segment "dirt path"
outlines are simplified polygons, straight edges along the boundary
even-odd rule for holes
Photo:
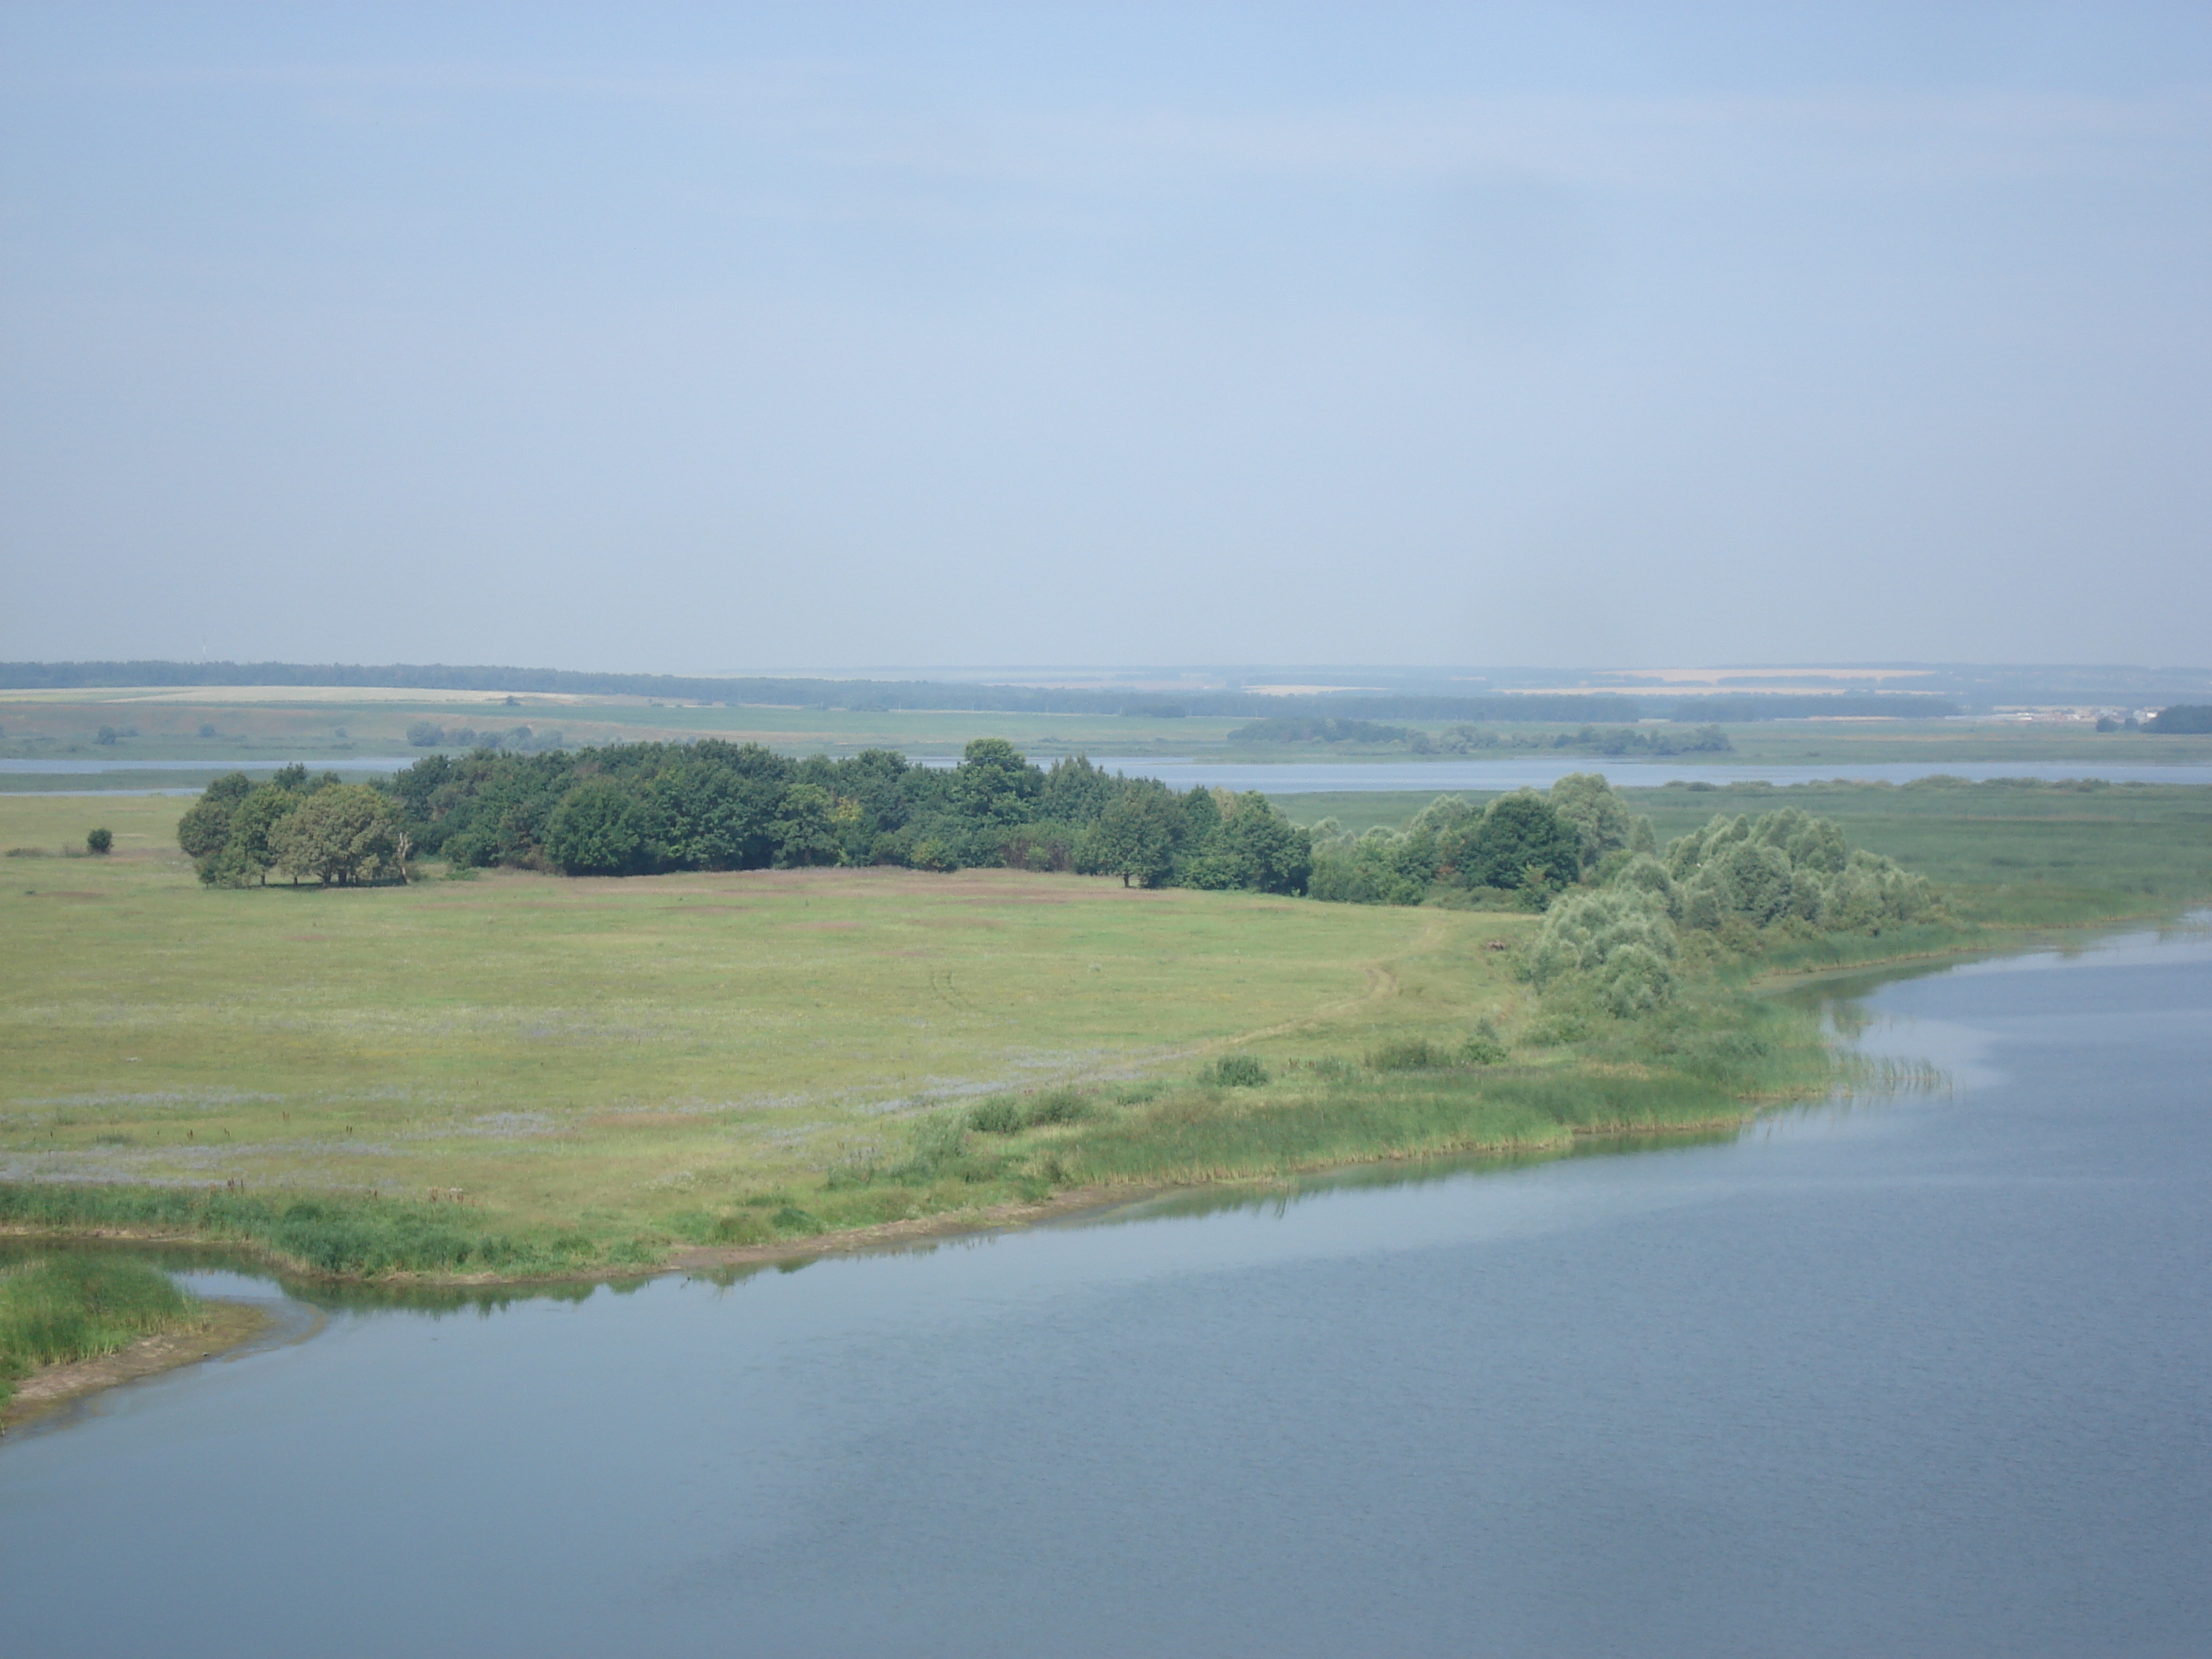
[[[1449,924],[1446,913],[1431,912],[1419,933],[1391,958],[1364,964],[1364,988],[1359,994],[1282,1022],[1215,1041],[1189,1051],[1193,1053],[1208,1053],[1312,1028],[1397,996],[1401,987],[1391,963],[1423,954],[1442,942]]]

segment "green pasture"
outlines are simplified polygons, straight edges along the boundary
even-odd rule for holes
[[[1234,1048],[1279,1069],[1413,1035],[1457,1043],[1477,1018],[1516,1018],[1520,996],[1492,941],[1518,936],[1533,918],[1340,907],[1243,894],[1128,890],[1112,880],[979,870],[946,876],[884,869],[574,880],[510,872],[368,890],[202,890],[172,842],[180,799],[0,799],[0,848],[26,849],[0,862],[0,1180],[372,1195],[415,1205],[452,1203],[524,1233],[678,1238],[764,1194],[828,1221],[1000,1199],[1024,1188],[1010,1168],[923,1195],[850,1181],[835,1203],[813,1196],[834,1171],[864,1170],[904,1158],[914,1121],[994,1095],[1084,1086],[1109,1105],[1149,1085],[1188,1083],[1207,1057]],[[80,855],[95,822],[117,837],[110,857]]]
[[[1991,720],[1915,721],[1886,720],[1773,720],[1725,726],[1736,752],[1720,759],[1759,765],[2006,763],[2070,763],[2089,767],[2116,765],[2199,765],[2212,763],[2212,738],[2148,735],[2139,732],[2098,732],[2089,726]]]

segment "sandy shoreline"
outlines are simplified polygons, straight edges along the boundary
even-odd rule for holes
[[[235,1302],[208,1301],[203,1320],[198,1328],[148,1336],[108,1355],[41,1368],[19,1382],[4,1413],[0,1413],[0,1434],[44,1416],[88,1395],[223,1354],[261,1334],[275,1320],[266,1310]]]

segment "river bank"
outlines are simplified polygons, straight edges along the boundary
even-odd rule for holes
[[[263,1334],[275,1321],[266,1310],[237,1303],[207,1301],[197,1323],[186,1328],[147,1335],[118,1350],[94,1357],[39,1367],[14,1384],[12,1396],[0,1398],[0,1436],[21,1428],[90,1395],[228,1353]]]
[[[924,1118],[903,1158],[831,1173],[817,1191],[774,1194],[777,1206],[695,1212],[684,1229],[594,1260],[545,1251],[492,1232],[502,1218],[472,1206],[320,1195],[309,1199],[178,1189],[0,1185],[0,1236],[225,1245],[310,1280],[461,1286],[604,1282],[661,1272],[808,1259],[1024,1228],[1170,1192],[1210,1186],[1255,1188],[1332,1170],[1462,1155],[1524,1162],[1612,1138],[1626,1143],[1732,1132],[1774,1108],[1891,1081],[1872,1077],[1811,1009],[1790,1006],[1788,992],[1829,978],[1911,964],[1932,967],[2094,937],[2141,919],[2115,917],[2073,927],[1914,929],[1886,952],[1874,939],[1822,942],[1815,960],[1735,963],[1735,986],[1713,980],[1695,989],[1663,1027],[1650,1018],[1620,1022],[1564,1051],[1524,1054],[1527,1063],[1382,1071],[1319,1061],[1261,1089],[1111,1085],[1086,1106],[1080,1093],[1060,1091],[1069,1117],[1000,1135],[975,1132],[958,1111]]]
[[[1019,1136],[987,1136],[966,1130],[933,1167],[854,1174],[826,1197],[852,1200],[862,1219],[824,1227],[810,1210],[765,1219],[764,1236],[729,1237],[720,1218],[703,1218],[696,1236],[614,1261],[534,1261],[430,1271],[404,1265],[346,1270],[317,1252],[331,1232],[387,1233],[402,1224],[451,1225],[455,1206],[395,1217],[393,1204],[319,1197],[313,1220],[284,1220],[299,1205],[274,1204],[257,1213],[250,1195],[116,1189],[0,1188],[0,1233],[18,1237],[173,1244],[220,1243],[310,1280],[477,1286],[618,1280],[654,1272],[804,1259],[1027,1228],[1196,1186],[1254,1188],[1334,1169],[1464,1156],[1516,1162],[1562,1155],[1601,1139],[1646,1140],[1730,1132],[1775,1106],[1818,1098],[1851,1083],[1846,1054],[1832,1045],[1814,1015],[1746,998],[1735,1022],[1707,1018],[1697,1029],[1724,1065],[1717,1075],[1658,1074],[1632,1058],[1391,1072],[1322,1068],[1288,1087],[1250,1091],[1188,1087]],[[995,1201],[974,1201],[997,1163],[1057,1167],[1062,1180]],[[1765,1035],[1729,1054],[1746,1017],[1762,1020]],[[1106,1178],[1082,1179],[1085,1164],[1121,1171]],[[825,1209],[825,1194],[802,1194],[805,1203]],[[42,1208],[45,1224],[22,1218]],[[735,1212],[742,1225],[759,1212]]]
[[[1704,1115],[1626,1117],[1488,1139],[1433,1135],[1417,1146],[1383,1146],[1358,1158],[1279,1158],[1266,1170],[1224,1166],[1209,1174],[1185,1168],[1175,1178],[1068,1186],[1043,1196],[743,1243],[675,1245],[651,1264],[579,1266],[562,1273],[331,1273],[249,1239],[191,1230],[97,1226],[66,1231],[0,1227],[0,1237],[34,1242],[202,1245],[215,1242],[278,1271],[332,1284],[372,1280],[389,1289],[529,1289],[625,1280],[669,1272],[722,1279],[765,1267],[868,1255],[1066,1224],[1184,1196],[1227,1203],[1290,1193],[1304,1181],[1364,1169],[1460,1158],[1493,1163],[1500,1170],[1567,1156],[1606,1142],[1620,1148],[1726,1137],[1777,1108],[1850,1091],[1854,1084],[1925,1085],[1927,1071],[1868,1060],[1831,1032],[1820,1052],[1832,1064],[1758,1097],[1737,1096]],[[12,1400],[0,1395],[0,1432],[21,1427],[98,1392],[234,1351],[265,1333],[273,1317],[265,1310],[234,1302],[198,1302],[188,1325],[149,1334],[111,1352],[34,1370],[16,1384]],[[2021,929],[2002,940],[1962,932],[1948,950],[1920,950],[1756,976],[1755,994],[1778,1000],[1825,982],[1908,966],[1926,970],[2055,947],[2076,951],[2141,919],[2118,917],[2096,927]]]

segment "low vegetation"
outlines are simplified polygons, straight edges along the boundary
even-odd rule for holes
[[[16,1382],[39,1367],[91,1358],[114,1352],[147,1335],[191,1327],[200,1319],[201,1306],[155,1266],[127,1256],[64,1255],[0,1266],[0,1410],[5,1410]]]

